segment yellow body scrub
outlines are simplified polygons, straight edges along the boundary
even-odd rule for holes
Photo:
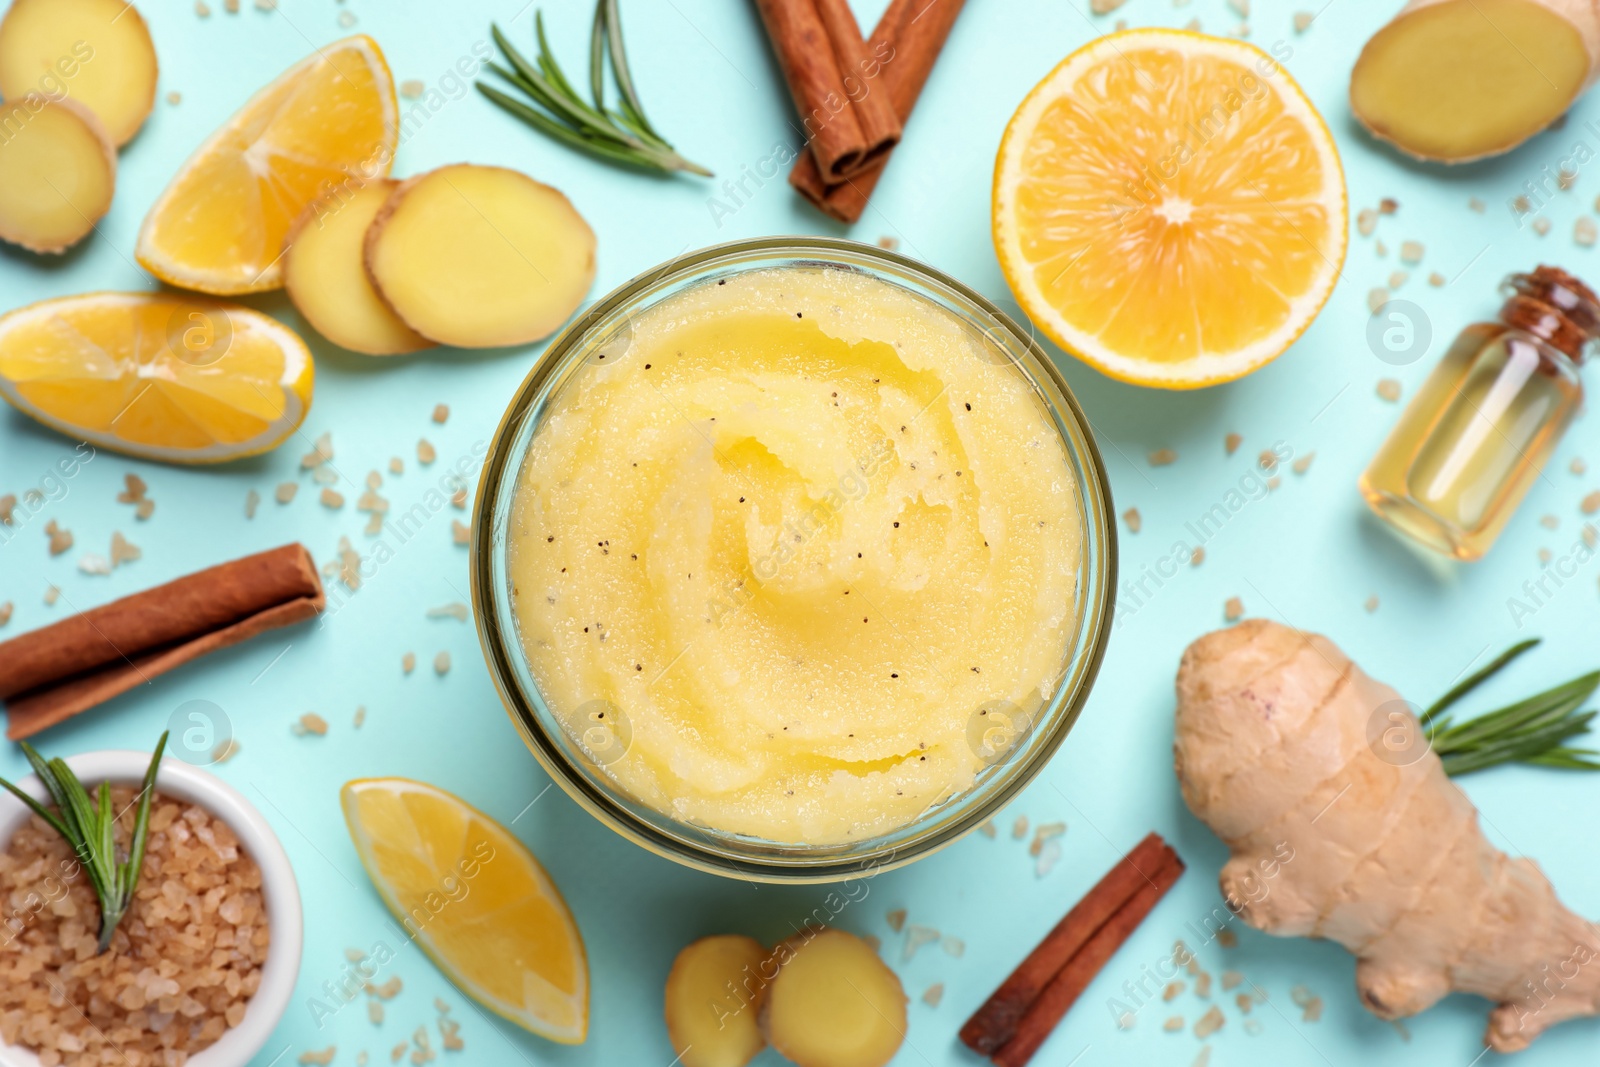
[[[1019,710],[1034,714],[1058,683],[1077,627],[1077,580],[1082,534],[1079,495],[1063,442],[1033,386],[983,335],[927,298],[863,274],[816,266],[752,270],[680,292],[636,315],[622,335],[596,348],[553,400],[526,453],[507,536],[509,572],[521,639],[541,693],[554,715],[628,795],[681,821],[787,844],[835,845],[885,834],[971,787]]]

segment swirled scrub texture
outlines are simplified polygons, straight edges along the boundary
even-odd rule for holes
[[[507,561],[521,638],[541,693],[554,714],[628,795],[681,821],[780,843],[825,846],[872,838],[914,821],[931,807],[967,790],[992,757],[992,725],[1004,710],[1036,711],[1058,682],[1078,624],[1077,581],[1082,535],[1079,495],[1064,444],[1036,390],[987,338],[928,299],[870,276],[824,267],[752,270],[672,295],[634,317],[623,334],[596,348],[553,400],[529,446],[512,512]]]

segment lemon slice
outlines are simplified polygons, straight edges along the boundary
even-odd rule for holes
[[[260,453],[276,446],[302,423],[312,400],[313,360],[303,341],[290,328],[254,310],[197,298],[165,294],[102,292],[56,299],[27,306],[0,317],[0,395],[22,412],[63,433],[107,449],[154,460],[188,464],[215,463]]]
[[[351,780],[340,792],[344,815],[362,863],[389,910],[451,981],[480,1004],[533,1033],[567,1045],[581,1043],[587,1034],[589,985],[586,955],[579,931],[561,895],[534,856],[501,825],[454,796],[427,784],[400,778]]]
[[[397,107],[392,77],[378,44],[362,34],[323,47],[258,92],[186,162],[144,219],[135,258],[154,275],[174,286],[217,294],[253,293],[281,287],[285,238],[294,220],[320,194],[361,185],[389,173],[398,139]]]
[[[1104,36],[1068,56],[1023,100],[1004,133],[997,159],[993,193],[993,236],[1001,267],[1022,309],[1058,344],[1108,375],[1144,386],[1195,388],[1241,377],[1281,354],[1309,325],[1329,297],[1347,251],[1347,206],[1342,168],[1330,133],[1308,98],[1276,60],[1250,44],[1177,30],[1142,29]]]

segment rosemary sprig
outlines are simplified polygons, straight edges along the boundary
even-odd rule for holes
[[[101,912],[98,951],[104,953],[109,947],[116,928],[130,906],[144,860],[150,812],[156,776],[168,733],[162,732],[142,783],[127,860],[118,862],[113,831],[118,815],[113,809],[109,783],[102,782],[93,799],[67,764],[59,758],[44,760],[26,741],[21,743],[22,750],[56,807],[54,812],[6,780],[0,778],[0,785],[17,797],[64,838],[72,846],[98,897]]]
[[[1418,717],[1434,752],[1440,756],[1447,774],[1455,776],[1512,761],[1572,770],[1600,770],[1600,750],[1569,747],[1566,742],[1586,733],[1597,712],[1579,710],[1600,684],[1600,671],[1590,673],[1517,702],[1456,724],[1448,713],[1448,708],[1540,642],[1535,638],[1517,644],[1452,688]]]
[[[593,103],[586,102],[570,83],[549,48],[540,13],[536,13],[535,30],[538,53],[536,62],[529,62],[494,24],[491,33],[510,67],[491,62],[486,67],[525,97],[526,101],[484,81],[476,84],[480,92],[495,104],[553,139],[610,162],[665,174],[679,170],[710,177],[713,172],[680,156],[649,122],[635,88],[624,47],[616,0],[597,0],[590,44],[590,89]],[[608,56],[619,96],[616,109],[609,109],[605,102],[605,69]]]

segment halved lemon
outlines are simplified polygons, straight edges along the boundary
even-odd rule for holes
[[[300,426],[311,404],[314,369],[311,353],[292,329],[252,309],[173,294],[101,292],[48,300],[0,316],[0,394],[20,411],[61,432],[103,448],[153,460],[190,464],[215,463],[269,451]]]
[[[1001,267],[1021,307],[1056,343],[1106,374],[1136,384],[1183,390],[1244,376],[1281,354],[1309,325],[1330,295],[1347,251],[1347,203],[1342,168],[1332,137],[1315,107],[1276,59],[1250,44],[1178,30],[1140,29],[1105,36],[1071,54],[1028,94],[1010,121],[999,148],[993,191],[993,236]]]
[[[480,1004],[533,1033],[566,1044],[582,1043],[587,1033],[589,984],[586,954],[576,923],[555,885],[533,855],[504,827],[458,798],[430,785],[402,778],[356,779],[342,787],[341,801],[349,830],[365,869],[391,913],[450,980]]]
[[[153,274],[171,285],[216,294],[236,294],[269,290],[282,286],[281,259],[290,225],[317,195],[342,188],[352,189],[390,172],[398,139],[398,114],[392,76],[377,43],[361,34],[319,49],[259,91],[183,165],[147,215],[138,238],[136,259]]]

